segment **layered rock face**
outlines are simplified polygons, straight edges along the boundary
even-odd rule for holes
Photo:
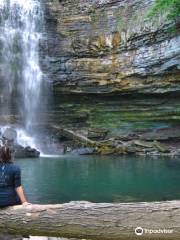
[[[45,10],[46,29],[47,35],[42,43],[42,52],[41,65],[49,80],[53,83],[55,91],[62,93],[106,94],[145,93],[164,93],[180,90],[180,75],[179,71],[180,39],[178,31],[174,32],[170,30],[174,23],[167,21],[166,16],[157,17],[150,20],[146,17],[154,1],[150,0],[61,0],[46,0],[44,4]]]

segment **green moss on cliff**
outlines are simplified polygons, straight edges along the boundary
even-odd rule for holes
[[[180,1],[178,0],[156,0],[156,1],[149,13],[149,16],[155,16],[166,13],[168,18],[170,19],[177,20],[178,17],[180,17]]]

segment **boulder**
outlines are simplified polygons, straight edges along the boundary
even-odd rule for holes
[[[180,138],[180,127],[178,124],[177,126],[165,128],[159,129],[157,131],[153,131],[145,133],[140,136],[140,139],[145,140],[149,140],[154,141],[152,140],[163,141],[176,140]]]
[[[88,129],[88,138],[89,138],[93,140],[102,140],[107,136],[108,132],[108,131],[107,129],[103,129],[91,128],[92,129]]]
[[[77,148],[79,149],[74,149],[71,153],[71,154],[78,155],[91,155],[95,153],[95,151],[96,153],[95,148]]]
[[[15,129],[11,128],[7,128],[2,135],[3,139],[7,140],[8,141],[13,141],[14,142],[15,141],[17,137],[17,133]]]
[[[152,142],[148,142],[139,140],[134,140],[133,142],[135,145],[147,148],[153,148],[153,146]]]
[[[31,157],[34,158],[35,156],[35,158],[40,156],[40,152],[34,148],[32,148],[28,146],[29,147],[25,147],[24,150],[27,156],[27,157]]]
[[[156,147],[159,152],[165,153],[169,153],[170,151],[170,149],[168,147],[161,143],[157,141],[154,141],[153,143],[155,147]]]
[[[14,154],[15,158],[36,158],[40,156],[40,152],[37,150],[28,146],[29,147],[24,147],[20,145],[18,145],[18,144],[14,146]]]

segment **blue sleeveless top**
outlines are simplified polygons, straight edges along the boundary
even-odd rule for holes
[[[20,200],[16,192],[15,188],[21,186],[21,171],[19,167],[19,166],[16,165],[11,163],[5,164],[0,163],[0,207],[8,206],[13,205],[20,204]]]

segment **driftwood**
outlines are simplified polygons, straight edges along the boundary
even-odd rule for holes
[[[162,155],[169,156],[180,155],[180,150],[173,147],[169,147],[157,141],[145,141],[137,139],[130,140],[128,139],[120,140],[117,138],[111,138],[104,140],[91,140],[91,139],[75,130],[64,128],[62,128],[56,125],[51,125],[51,129],[56,131],[57,134],[57,132],[62,136],[66,137],[66,138],[71,140],[75,144],[79,145],[79,144],[84,147],[89,147],[94,149],[93,153],[104,155],[114,154],[117,155],[128,154],[147,155],[145,154],[154,155]]]
[[[72,202],[64,204],[50,205],[31,205],[26,207],[20,206],[9,207],[0,210],[0,233],[5,232],[9,234],[26,234],[37,236],[52,236],[83,239],[100,240],[110,240],[145,239],[180,239],[180,201],[166,201],[168,202],[134,203],[101,203],[79,202]],[[143,236],[136,236],[134,231],[136,227],[141,227],[145,230]],[[155,231],[169,231],[169,233],[146,233],[147,229]]]
[[[75,141],[76,142],[78,142],[86,146],[90,146],[92,147],[97,145],[97,142],[92,140],[91,140],[85,136],[72,130],[64,128],[62,128],[56,125],[51,125],[51,128],[57,131],[63,136]]]

